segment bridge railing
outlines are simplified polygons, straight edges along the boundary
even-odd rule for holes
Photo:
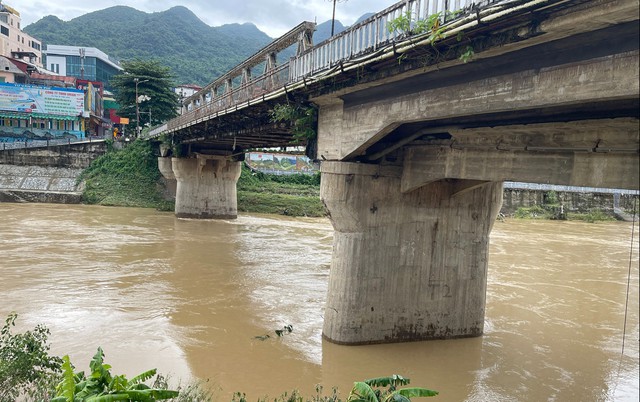
[[[362,54],[373,51],[389,43],[402,34],[399,30],[388,30],[390,22],[401,17],[410,16],[411,28],[419,20],[425,20],[431,15],[441,12],[445,20],[454,11],[460,10],[479,2],[478,0],[405,0],[395,4],[315,46],[311,49],[298,57],[291,60],[290,75],[290,83],[296,82],[304,77],[309,76],[338,65],[341,61],[348,60]]]
[[[202,119],[238,105],[255,99],[259,99],[266,94],[284,86],[288,82],[289,76],[289,63],[279,66],[258,77],[253,78],[248,82],[220,95],[213,98],[203,105],[186,112],[167,123],[167,129],[174,129],[188,123]]]
[[[214,98],[207,103],[183,114],[176,119],[170,121],[168,125],[169,129],[180,126],[194,120],[201,119],[227,109],[232,108],[236,105],[258,98],[267,93],[283,86],[287,83],[289,64],[284,64],[272,70],[265,74],[255,78],[250,81],[235,88],[228,92]]]

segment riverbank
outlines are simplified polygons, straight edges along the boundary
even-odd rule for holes
[[[174,202],[168,194],[164,181],[157,167],[157,158],[150,143],[143,141],[136,141],[122,150],[111,149],[103,156],[95,160],[88,169],[83,172],[80,179],[86,181],[82,199],[83,203],[110,206],[144,207],[167,211],[174,210]],[[293,216],[320,217],[326,216],[326,211],[320,199],[320,174],[272,175],[254,171],[243,165],[241,176],[237,184],[238,211]],[[616,220],[622,213],[633,214],[633,208],[637,212],[637,196],[622,196],[617,200],[620,206],[616,211],[613,194],[586,193],[582,194],[505,188],[502,216],[523,219],[580,220],[590,222]]]
[[[153,208],[165,211],[172,211],[175,203],[170,198],[162,177],[157,166],[157,158],[150,143],[145,141],[137,141],[120,150],[110,149],[105,155],[97,159],[81,175],[79,179],[86,181],[82,198],[83,203],[108,206],[138,207]],[[252,171],[244,165],[237,185],[238,203],[238,211],[296,216],[318,217],[325,216],[326,213],[319,196],[320,175],[306,175],[302,174],[283,176],[269,175]]]

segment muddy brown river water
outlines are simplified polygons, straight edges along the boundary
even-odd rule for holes
[[[85,369],[98,346],[102,346],[114,372],[132,375],[153,367],[176,378],[206,378],[220,401],[227,401],[235,390],[246,393],[250,401],[296,388],[310,397],[317,383],[329,390],[335,385],[344,399],[354,381],[396,373],[411,378],[413,386],[426,386],[441,391],[435,401],[638,401],[639,394],[638,255],[638,226],[631,251],[632,223],[589,223],[509,220],[496,223],[491,237],[485,334],[480,338],[351,347],[331,344],[321,339],[322,317],[329,270],[333,231],[328,220],[242,214],[236,221],[177,220],[172,214],[143,209],[34,204],[0,204],[0,314],[17,311],[20,331],[42,323],[50,328],[53,354],[69,354],[76,367]],[[278,339],[273,331],[290,323],[293,333]],[[631,277],[626,327],[623,331],[630,259]],[[267,334],[272,336],[263,341],[255,337]],[[625,351],[621,354],[624,333]]]

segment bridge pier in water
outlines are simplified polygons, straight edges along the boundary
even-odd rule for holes
[[[241,172],[241,163],[222,156],[202,155],[196,157],[190,158],[171,158],[171,170],[177,182],[176,191],[175,216],[185,218],[212,219],[237,219],[237,197],[236,184]],[[161,171],[166,179],[172,179],[165,174],[163,169]],[[158,162],[160,167],[162,162]]]
[[[172,166],[172,158],[168,157],[158,157],[158,168],[160,172],[166,181],[167,189],[170,195],[175,199],[176,195],[177,186],[177,182]]]
[[[406,193],[401,192],[402,167],[336,162],[322,162],[321,196],[330,213],[330,218],[335,230],[334,245],[323,331],[323,336],[333,342],[343,344],[382,343],[477,336],[483,333],[487,275],[489,235],[502,203],[502,182],[488,182],[478,185],[476,181],[452,180],[435,182]]]

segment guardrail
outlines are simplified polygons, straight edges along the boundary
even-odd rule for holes
[[[255,78],[248,82],[221,95],[209,100],[206,104],[190,110],[171,120],[167,124],[167,129],[174,129],[191,122],[208,117],[222,111],[251,100],[258,99],[268,93],[283,87],[288,83],[289,71],[289,64],[284,64],[272,70],[267,73]]]
[[[103,142],[106,137],[104,136],[93,136],[88,138],[78,139],[65,138],[63,139],[35,140],[28,139],[24,141],[2,142],[0,144],[0,150],[18,149],[33,148],[53,146],[64,145],[69,145],[77,143]]]
[[[449,14],[456,11],[480,2],[469,0],[406,0],[397,3],[319,44],[300,56],[291,60],[290,77],[290,83],[296,82],[305,77],[331,68],[346,60],[377,49],[388,44],[403,33],[397,30],[391,31],[387,28],[390,22],[398,18],[410,16],[410,27],[415,26],[415,21],[428,19],[432,14],[441,13],[444,23],[448,22]]]

